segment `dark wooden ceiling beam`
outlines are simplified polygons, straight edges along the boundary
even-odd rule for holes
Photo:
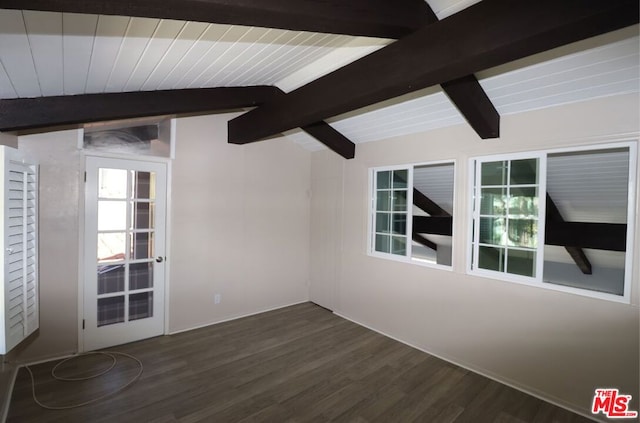
[[[565,246],[565,248],[583,274],[592,275],[592,266],[582,248],[573,246]],[[546,196],[546,218],[547,222],[554,222],[563,223],[565,221],[557,206],[548,193]]]
[[[436,203],[420,191],[414,187],[413,192],[413,204],[431,216],[440,216],[449,217],[452,215],[442,208]]]
[[[266,102],[285,95],[279,88],[271,86],[254,86],[250,87],[231,87],[195,89],[96,94],[15,99],[0,99],[0,131],[15,131],[65,125],[72,125],[103,121],[153,116],[211,112],[258,106]],[[306,132],[345,158],[350,159],[355,156],[355,144],[325,122],[321,121],[301,128]]]
[[[415,31],[429,22],[429,16],[425,11],[426,3],[422,0],[322,0],[244,0],[240,1],[220,0],[0,0],[0,8],[9,9],[32,10],[157,18],[264,27],[316,32],[390,38],[400,38]]]
[[[280,99],[233,119],[229,124],[229,141],[238,144],[248,143],[288,130],[299,127],[420,89],[471,75],[479,71],[560,46],[638,23],[640,8],[637,0],[540,0],[534,1],[518,0],[484,0],[442,21],[429,25],[406,37],[346,66],[295,90]]]
[[[584,222],[562,222],[546,221],[545,228],[545,244],[567,247],[575,247],[593,249],[622,252],[626,251],[626,240],[627,224],[621,224],[600,223]]]
[[[422,245],[435,251],[437,251],[438,247],[438,245],[432,241],[431,241],[420,234],[414,231],[413,230],[412,236],[412,240],[417,243]]]
[[[0,99],[0,131],[10,131],[41,128],[52,126],[80,124],[93,122],[163,115],[195,113],[237,109],[257,106],[281,94],[277,88],[269,86],[254,86],[250,87],[234,87],[112,93],[8,99]]]

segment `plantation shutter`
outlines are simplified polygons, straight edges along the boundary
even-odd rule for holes
[[[0,154],[3,167],[1,175],[3,191],[2,218],[2,237],[4,256],[2,264],[3,287],[2,294],[2,307],[0,331],[0,354],[5,354],[36,330],[39,326],[38,275],[37,232],[37,205],[38,182],[37,166],[23,159],[17,150],[0,145]]]

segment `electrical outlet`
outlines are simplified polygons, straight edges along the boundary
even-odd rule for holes
[[[215,304],[219,304],[221,301],[221,295],[219,294],[215,294],[214,299]]]

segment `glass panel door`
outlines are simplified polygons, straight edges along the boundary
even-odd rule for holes
[[[164,219],[166,196],[166,168],[165,164],[98,158],[87,158],[86,215],[86,268],[84,322],[84,344],[86,350],[110,346],[158,335],[164,333]]]

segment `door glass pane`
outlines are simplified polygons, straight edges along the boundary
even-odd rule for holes
[[[148,318],[153,316],[153,292],[145,292],[143,293],[139,293],[133,294],[129,296],[129,321]]]
[[[124,291],[125,269],[125,265],[119,264],[121,265],[98,265],[98,294],[104,294]]]
[[[116,297],[104,298],[98,299],[97,315],[98,327],[124,322],[125,310],[125,296],[118,296]]]
[[[102,231],[126,230],[126,201],[98,201],[98,230]]]
[[[98,234],[98,239],[97,258],[100,263],[104,262],[124,260],[125,258],[125,245],[126,235],[124,231],[120,233],[102,233]]]
[[[508,165],[506,161],[496,161],[494,162],[488,162],[482,163],[481,172],[481,185],[485,186],[490,185],[506,185],[507,181]]]
[[[132,205],[132,229],[153,229],[155,225],[154,218],[155,208],[155,204],[151,203],[141,202],[133,202]]]
[[[133,191],[133,198],[140,199],[155,199],[155,172],[138,172],[132,171]]]
[[[125,199],[127,196],[127,170],[115,169],[99,168],[99,182],[98,184],[99,190],[98,194],[100,198],[117,199]]]
[[[129,281],[129,286],[130,290],[144,289],[153,287],[153,263],[139,263],[135,264],[130,264]]]
[[[133,233],[131,239],[132,239],[131,254],[131,259],[134,260],[145,259],[154,257],[154,252],[153,233],[144,232],[142,233]]]

